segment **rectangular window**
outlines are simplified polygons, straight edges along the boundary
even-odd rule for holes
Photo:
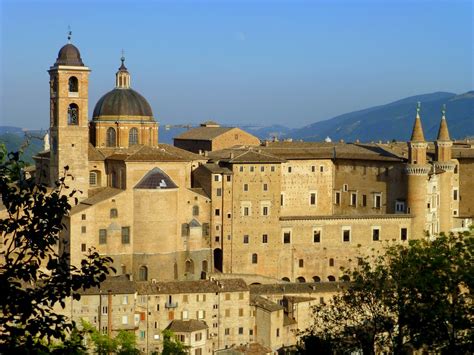
[[[458,200],[458,189],[454,189],[453,192],[453,200],[456,201]]]
[[[249,216],[250,214],[250,208],[248,207],[244,207],[243,211],[243,215],[245,216]]]
[[[379,241],[380,239],[380,229],[378,228],[373,228],[372,231],[372,237],[373,241]]]
[[[230,182],[231,180],[231,175],[227,175],[226,178],[227,182]]]
[[[183,303],[187,303],[188,301],[188,295],[183,295]]]
[[[239,335],[242,335],[244,332],[244,328],[243,327],[239,327],[238,331]]]
[[[244,314],[244,310],[241,308],[240,307],[238,314],[239,312],[239,317],[242,317]]]
[[[313,242],[316,243],[320,243],[321,241],[321,231],[319,230],[314,230],[313,233]]]
[[[82,214],[81,217],[82,220],[86,220],[86,214]]]
[[[341,193],[338,191],[336,191],[335,194],[335,203],[336,205],[340,205],[341,199]]]
[[[124,316],[122,316],[122,324],[124,325],[128,324],[128,316],[126,315]]]
[[[262,243],[268,243],[268,236],[267,234],[263,234],[262,237]]]
[[[279,337],[280,335],[280,330],[278,327],[276,330],[276,337]]]
[[[311,166],[311,171],[314,172],[315,172],[316,168],[315,166]]]
[[[130,242],[130,227],[122,227],[121,234],[122,238],[122,244],[129,244]]]
[[[348,228],[344,228],[343,231],[343,242],[350,242],[351,232],[352,231]]]
[[[310,193],[310,205],[314,206],[315,204],[316,206],[316,194],[317,193],[314,192]]]
[[[366,207],[367,205],[367,195],[363,194],[362,197],[362,206]]]
[[[402,241],[406,241],[408,236],[407,229],[408,228],[401,228],[400,231],[400,238]]]
[[[230,309],[225,309],[225,317],[230,317]]]
[[[86,226],[82,226],[81,229],[81,233],[86,233]]]
[[[273,166],[271,166],[271,172],[275,172],[275,167]]]
[[[263,191],[268,191],[268,184],[264,183],[263,186]]]
[[[126,295],[124,296],[123,296],[122,300],[122,304],[125,305],[129,304],[128,303],[128,296]]]
[[[292,243],[291,242],[291,232],[287,231],[288,232],[284,232],[283,238],[283,242],[286,244]]]
[[[225,328],[225,335],[230,335],[230,328]]]
[[[216,196],[220,197],[221,195],[222,197],[222,189],[221,188],[217,188],[216,192]]]
[[[220,216],[220,209],[215,209],[215,216]]]
[[[260,169],[261,172],[264,172],[265,171],[265,167],[263,166],[261,166]]]
[[[247,192],[249,189],[248,188],[248,184],[244,184],[243,187],[243,191]]]
[[[284,204],[284,196],[285,195],[281,194],[280,199],[280,205],[283,206]]]
[[[353,193],[355,192],[351,193],[351,206],[352,206],[356,207],[357,205],[357,193]]]
[[[292,168],[290,165],[288,168],[288,173],[291,173],[292,172]]]
[[[324,171],[324,166],[321,165],[320,168],[320,172],[323,173]]]
[[[214,175],[214,180],[215,182],[219,182],[220,180],[220,175]]]
[[[244,167],[242,166],[240,166],[239,169],[240,172],[243,172],[244,171]]]
[[[304,267],[304,259],[299,259],[299,266],[300,268]]]
[[[250,166],[250,172],[254,172],[254,166]]]
[[[395,206],[395,211],[398,213],[403,213],[405,210],[405,203],[402,201],[396,201]]]
[[[268,216],[269,214],[269,210],[268,206],[263,206],[262,209],[262,215],[264,216]]]
[[[348,191],[348,185],[347,184],[343,184],[343,191],[346,192]]]
[[[141,330],[140,333],[140,339],[145,339],[146,333],[144,330]]]
[[[198,333],[196,333],[195,336],[195,341],[200,341],[202,338],[202,333],[200,332]]]
[[[249,242],[249,236],[248,235],[244,235],[243,238],[243,242],[244,244],[248,244]]]
[[[374,193],[374,208],[376,209],[380,209],[382,204],[382,195],[380,193],[376,193],[375,195]]]
[[[107,230],[105,229],[100,229],[99,232],[99,244],[106,244],[107,242]]]
[[[81,250],[82,252],[86,252],[86,244],[82,243],[81,246]]]

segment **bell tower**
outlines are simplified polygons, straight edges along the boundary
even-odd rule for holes
[[[54,185],[55,181],[64,176],[64,168],[68,165],[66,184],[71,189],[76,189],[83,192],[75,196],[81,199],[87,198],[88,180],[88,146],[89,142],[88,117],[88,79],[90,71],[83,63],[78,49],[71,42],[71,32],[69,32],[68,43],[61,48],[55,63],[48,70],[50,77],[50,135],[51,139],[50,150],[50,186]]]
[[[424,137],[420,115],[421,107],[420,103],[417,104],[416,116],[411,138],[408,144],[409,156],[409,160],[405,168],[405,172],[407,176],[407,210],[413,217],[411,235],[415,238],[422,238],[424,231],[428,229],[426,225],[428,180],[428,175],[431,169],[430,165],[427,162],[426,152],[427,150],[427,143]]]

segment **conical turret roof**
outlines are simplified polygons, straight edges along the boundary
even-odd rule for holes
[[[417,108],[417,112],[415,122],[413,127],[412,134],[410,141],[415,142],[425,142],[425,141],[420,115],[420,105],[418,104]]]
[[[442,113],[442,117],[439,128],[437,139],[437,141],[450,141],[450,139],[449,132],[445,115],[445,108],[443,108]]]

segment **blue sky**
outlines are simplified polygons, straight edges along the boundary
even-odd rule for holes
[[[72,27],[74,44],[80,49],[83,60],[92,70],[90,81],[89,114],[101,95],[113,88],[115,73],[120,63],[121,49],[125,50],[126,64],[132,75],[132,87],[147,97],[158,121],[163,124],[197,123],[211,118],[225,124],[278,124],[297,127],[347,112],[389,102],[413,95],[438,91],[462,93],[473,89],[473,2],[460,0],[420,0],[236,1],[74,1],[70,0],[46,1],[0,0],[1,23],[0,62],[0,125],[12,125],[30,128],[46,128],[49,122],[48,79],[47,69],[54,63],[58,51],[66,41],[68,24]]]

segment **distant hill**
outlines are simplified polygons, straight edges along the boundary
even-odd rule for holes
[[[16,127],[0,126],[0,143],[4,143],[8,152],[15,152],[23,149],[22,160],[31,165],[33,162],[32,156],[33,156],[43,149],[43,141],[42,137],[44,136],[45,132],[37,131],[25,131],[21,128]]]
[[[294,139],[301,139],[307,141],[322,141],[328,136],[333,140],[354,141],[358,139],[362,141],[391,140],[409,140],[415,115],[416,102],[420,101],[422,105],[421,114],[425,138],[429,140],[435,140],[439,125],[441,108],[443,104],[447,104],[447,117],[449,130],[452,138],[458,139],[474,135],[474,90],[461,95],[457,95],[453,93],[441,92],[410,97],[384,105],[374,107],[337,116],[328,120],[320,121],[290,132],[289,135]]]

